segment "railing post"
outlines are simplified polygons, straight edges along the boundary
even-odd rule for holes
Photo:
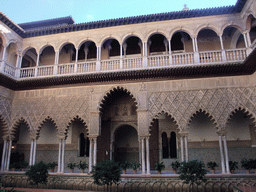
[[[53,74],[56,75],[58,74],[58,67],[55,63],[53,70]]]
[[[15,76],[16,78],[20,78],[20,71],[21,69],[20,68],[16,68],[15,72]]]
[[[38,73],[38,66],[35,67],[35,72],[34,77],[37,77]]]

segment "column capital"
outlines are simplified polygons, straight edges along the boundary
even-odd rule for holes
[[[250,30],[246,30],[241,32],[243,33],[241,34],[246,34],[250,32]]]
[[[218,133],[217,134],[220,136],[226,136],[227,132],[226,130],[220,130],[216,132]]]
[[[141,141],[142,138],[143,139],[149,139],[151,135],[150,134],[148,135],[138,135]]]
[[[179,135],[183,137],[188,136],[190,134],[187,132],[178,132]]]

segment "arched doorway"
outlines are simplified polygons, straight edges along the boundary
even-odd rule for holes
[[[119,162],[123,161],[127,161],[131,162],[134,161],[139,162],[139,146],[137,130],[133,127],[129,125],[123,125],[116,130],[114,135],[114,160]]]
[[[134,131],[137,124],[137,111],[136,102],[129,91],[121,87],[117,87],[110,91],[103,100],[101,106],[101,131],[100,135],[97,139],[97,163],[103,160],[114,159],[114,150],[115,132],[121,129],[125,130],[124,126],[130,125],[128,131]],[[115,128],[119,128],[118,130]]]

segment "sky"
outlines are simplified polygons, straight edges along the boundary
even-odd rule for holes
[[[35,21],[50,19],[61,17],[72,16],[76,24],[77,23],[84,23],[86,22],[103,20],[142,15],[160,13],[176,11],[181,11],[185,3],[189,9],[197,9],[235,5],[237,0],[164,0],[0,0],[0,10],[8,17],[17,24]]]

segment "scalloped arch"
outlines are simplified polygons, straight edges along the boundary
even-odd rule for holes
[[[209,112],[207,111],[209,110],[201,108],[197,110],[191,114],[189,120],[188,118],[187,129],[191,123],[193,118],[195,117],[198,112],[205,113],[203,114],[207,115],[208,119],[209,117],[212,122],[213,120],[213,124],[217,125],[216,126],[216,129],[218,129],[219,125],[218,127],[218,123],[216,119],[213,114],[212,114]]]
[[[53,122],[51,123],[54,125],[55,129],[59,130],[58,129],[58,127],[56,123],[53,119],[52,117],[48,116],[46,117],[42,120],[40,121],[39,125],[35,130],[36,137],[38,138],[40,134],[40,132],[42,128],[42,127],[46,122],[47,121]]]
[[[67,125],[67,130],[66,130],[67,132],[73,121],[74,122],[76,120],[78,120],[83,123],[87,131],[89,131],[87,124],[88,125],[86,122],[86,120],[85,120],[78,115],[77,115],[70,120],[69,121]]]
[[[174,120],[172,121],[176,124],[174,125],[177,125],[177,128],[180,132],[181,129],[179,128],[181,128],[179,123],[175,118],[175,117],[171,112],[161,111],[162,112],[158,112],[151,117],[149,118],[151,118],[150,121],[150,126],[151,128],[154,119],[158,119],[161,114],[165,114],[166,115],[172,119]]]
[[[24,119],[21,115],[20,117],[15,119],[13,122],[14,122],[13,125],[9,131],[9,135],[11,135],[15,134],[16,131],[21,123],[23,123],[28,127],[29,131],[30,134],[34,132],[34,131],[31,126],[29,122],[30,121],[25,120],[25,117]]]
[[[134,102],[136,105],[138,109],[139,107],[139,105],[137,96],[131,93],[128,88],[125,88],[125,86],[114,86],[108,89],[108,90],[104,92],[100,99],[100,100],[98,104],[98,110],[101,111],[104,107],[104,101],[112,95],[114,91],[119,90],[121,90],[125,92],[132,97],[133,100],[134,98]]]
[[[244,110],[247,114],[252,116],[252,121],[255,125],[256,123],[256,116],[255,114],[251,112],[252,111],[245,106],[241,106],[241,105],[237,107],[236,107],[232,110],[229,112],[228,117],[225,123],[225,127],[227,127],[228,123],[230,120],[233,114],[240,110],[242,111]]]

